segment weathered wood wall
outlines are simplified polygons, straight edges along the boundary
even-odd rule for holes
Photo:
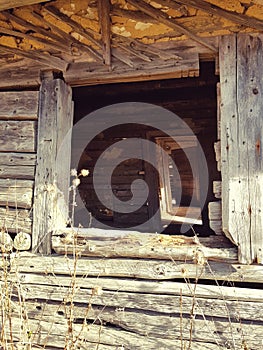
[[[199,261],[199,264],[173,260],[90,258],[81,257],[75,259],[67,256],[42,257],[26,254],[11,260],[10,273],[7,277],[11,282],[10,292],[12,296],[12,302],[16,301],[16,308],[5,314],[4,321],[12,314],[11,323],[6,322],[3,329],[7,340],[11,335],[18,349],[22,349],[25,343],[32,345],[31,349],[64,349],[74,345],[79,349],[120,350],[149,349],[189,349],[198,350],[243,349],[260,350],[262,345],[263,305],[263,291],[252,286],[245,288],[234,287],[234,282],[262,280],[262,271],[257,271],[256,266],[243,267],[235,263],[209,262]],[[206,279],[214,280],[214,285],[205,284]]]
[[[32,218],[31,213],[34,181],[36,157],[36,142],[38,109],[38,91],[17,91],[15,92],[1,92],[0,95],[0,195],[0,225],[2,230],[11,234],[13,238],[17,235],[23,240],[23,236],[28,241],[29,237],[23,234],[31,234],[31,230]],[[21,241],[20,247],[25,247]],[[18,244],[18,238],[14,241]],[[15,248],[20,248],[17,244]]]
[[[263,63],[263,36],[240,35],[223,37],[220,44],[220,71],[222,104],[221,113],[222,187],[223,219],[223,230],[239,247],[240,252],[239,257],[241,263],[263,263],[263,229],[262,212],[263,204],[262,153],[263,105],[262,101],[263,87],[263,81],[261,72]]]

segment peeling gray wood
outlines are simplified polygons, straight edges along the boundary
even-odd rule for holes
[[[237,260],[237,252],[236,248],[226,248],[222,246],[221,248],[209,247],[209,244],[203,244],[192,238],[181,236],[176,236],[156,234],[151,234],[136,232],[119,233],[118,231],[113,231],[109,232],[102,230],[78,230],[77,228],[74,230],[62,230],[57,232],[52,238],[52,247],[56,253],[65,254],[73,254],[74,251],[79,253],[83,256],[108,257],[126,257],[149,258],[161,259],[188,260],[208,259],[209,260]]]
[[[30,208],[32,204],[33,190],[33,181],[27,180],[18,180],[0,179],[0,205],[2,206],[24,208]]]
[[[262,132],[263,124],[262,120],[263,106],[262,100],[263,86],[262,75],[257,73],[261,68],[263,64],[262,35],[254,36],[238,34],[237,40],[234,35],[221,38],[220,51],[220,64],[222,107],[221,143],[222,161],[222,180],[223,230],[239,247],[239,261],[243,263],[263,263],[263,238],[262,234],[263,224],[262,215],[263,199],[262,156]]]
[[[73,110],[72,106],[71,89],[61,79],[52,79],[46,78],[42,83],[40,91],[40,105],[39,114],[38,141],[37,160],[34,195],[33,226],[33,251],[39,252],[43,254],[47,254],[51,253],[51,232],[60,225],[65,226],[67,218],[68,195],[71,151],[70,153],[71,137],[71,128],[73,120],[72,115]]]
[[[22,232],[27,233],[31,233],[31,229],[32,221],[29,210],[20,209],[6,208],[1,208],[0,206],[0,227],[4,228],[7,232],[15,233]]]
[[[27,91],[23,92],[0,92],[0,119],[24,119],[26,120],[37,119],[38,105],[38,91]]]
[[[209,262],[204,265],[198,265],[192,262],[185,262],[166,260],[142,259],[126,259],[120,258],[116,259],[98,258],[87,258],[83,257],[77,261],[76,274],[78,276],[88,275],[97,277],[98,276],[124,277],[131,278],[158,280],[182,279],[196,278],[229,281],[259,283],[263,283],[263,267],[259,265],[240,265],[236,263]],[[73,271],[74,267],[74,261],[72,257],[62,256],[43,257],[31,254],[20,254],[18,259],[12,259],[11,263],[13,269],[19,272],[50,273],[67,275]]]
[[[7,152],[35,152],[36,130],[37,124],[33,121],[0,121],[0,136],[1,134],[0,143],[0,150]]]

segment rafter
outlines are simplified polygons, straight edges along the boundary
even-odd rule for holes
[[[60,48],[65,49],[65,50],[69,49],[69,46],[65,45],[61,42],[61,38],[56,35],[50,31],[47,30],[38,26],[34,25],[15,15],[8,12],[8,11],[1,12],[8,20],[21,26],[36,33],[43,35],[43,36],[51,39],[57,43],[57,47]]]
[[[99,21],[101,30],[101,34],[102,46],[103,55],[104,63],[109,66],[111,65],[111,28],[110,11],[111,5],[110,0],[99,0],[97,1],[98,9]]]
[[[49,41],[49,40],[33,36],[34,35],[31,35],[17,31],[11,30],[6,28],[0,27],[0,33],[12,36],[23,39],[34,41],[43,45],[47,48],[57,51],[63,51],[68,54],[68,48],[67,50],[63,47],[62,49],[61,46],[54,42]]]
[[[227,10],[221,8],[216,5],[208,3],[208,2],[201,0],[177,0],[175,1],[181,4],[193,7],[193,8],[207,12],[210,14],[216,15],[222,17],[231,21],[235,23],[256,29],[262,31],[263,29],[263,21],[255,18],[250,17],[244,14],[237,13]],[[164,1],[166,0],[162,0],[160,1]],[[159,0],[156,1],[159,2]]]
[[[13,0],[0,0],[0,11],[1,11],[13,8],[30,5],[37,4],[37,3],[51,1],[49,0]]]
[[[50,67],[64,71],[66,71],[69,63],[57,57],[52,56],[52,55],[41,52],[41,53],[35,50],[27,51],[22,50],[18,48],[13,48],[0,44],[0,54],[2,53],[6,53],[19,56],[28,58],[33,60]]]
[[[195,41],[208,48],[215,53],[216,49],[204,40],[188,29],[184,26],[180,24],[177,23],[175,19],[171,19],[168,15],[160,10],[155,8],[142,0],[125,0],[133,6],[137,8],[148,15],[151,16],[156,19],[160,22],[173,29],[180,32],[180,33],[184,34]]]
[[[44,11],[50,14],[61,21],[61,20],[68,24],[74,31],[82,36],[88,40],[92,43],[97,46],[100,46],[100,42],[94,38],[95,37],[80,25],[80,24],[73,20],[69,17],[61,12],[56,8],[53,6],[48,6],[43,8]],[[102,61],[102,57],[101,56],[95,49],[88,45],[85,45],[87,49],[91,55],[93,57],[97,60]]]

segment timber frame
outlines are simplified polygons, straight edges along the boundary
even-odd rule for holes
[[[0,346],[3,350],[32,348],[30,349],[133,350],[171,349],[216,350],[226,349],[257,350],[262,349],[263,301],[263,218],[262,134],[263,126],[263,79],[261,74],[263,63],[263,6],[260,1],[180,0],[104,0],[0,1],[0,134],[0,197],[1,247],[0,272],[0,329]],[[218,76],[217,93],[217,136],[214,164],[221,173],[221,180],[213,183],[214,200],[207,205],[210,227],[216,235],[205,237],[146,233],[72,226],[69,217],[69,201],[71,146],[74,113],[73,88],[83,86],[110,88],[110,83],[128,83],[146,81],[156,81],[180,78],[196,79],[200,74],[200,62],[213,61]],[[152,185],[155,180],[148,171],[146,177]]]

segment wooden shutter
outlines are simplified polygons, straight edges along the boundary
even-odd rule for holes
[[[253,36],[245,34],[223,36],[220,41],[220,57],[221,107],[221,139],[222,171],[222,209],[223,230],[239,246],[239,262],[244,263],[263,263],[263,219],[262,215],[263,205],[263,177],[262,154],[263,104],[263,62],[262,35]]]

